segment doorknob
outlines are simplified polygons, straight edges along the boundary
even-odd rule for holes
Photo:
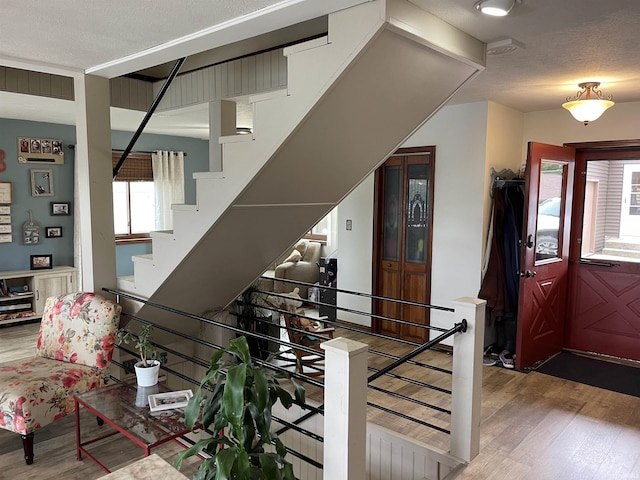
[[[525,273],[525,276],[528,278],[536,277],[537,273],[536,271],[527,270]]]

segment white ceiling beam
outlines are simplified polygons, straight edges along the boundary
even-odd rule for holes
[[[246,39],[301,22],[326,15],[330,13],[357,5],[372,0],[285,0],[277,4],[228,21],[134,54],[87,69],[86,73],[111,78],[152,67],[184,57]]]

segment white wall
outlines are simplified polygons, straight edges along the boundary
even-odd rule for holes
[[[486,194],[485,167],[488,103],[477,103],[443,108],[408,140],[403,147],[436,145],[433,252],[432,304],[451,307],[453,299],[464,296],[474,296],[479,292],[482,261],[482,244],[484,236],[483,218],[484,200]],[[338,205],[338,288],[371,293],[372,267],[373,200],[374,183],[372,174]],[[363,298],[338,295],[338,305],[371,312],[371,302]],[[431,320],[434,325],[450,327],[453,321],[453,315],[434,311]],[[339,317],[348,321],[370,325],[370,319],[339,312]],[[495,109],[496,124],[513,113],[506,110]],[[346,231],[345,225],[347,218],[353,221],[353,231]]]
[[[372,247],[374,174],[368,177],[343,200],[338,206],[337,225],[338,251],[336,252],[338,272],[337,288],[371,294],[372,290]],[[368,298],[339,293],[337,297],[337,304],[342,307],[365,312],[368,316],[371,312],[371,302]],[[354,323],[371,326],[370,317],[344,312],[338,312],[338,318]],[[352,230],[346,231],[346,219],[352,220]]]
[[[485,190],[483,210],[484,219],[483,224],[483,232],[487,232],[492,204],[489,193],[492,187],[490,173],[492,167],[497,171],[507,168],[517,173],[522,165],[526,163],[526,158],[522,152],[522,141],[524,118],[523,113],[493,102],[488,102],[488,108],[486,154],[485,173],[484,177],[485,183]],[[486,234],[483,240],[483,252],[486,247]]]
[[[526,152],[527,141],[534,141],[557,145],[565,143],[630,139],[640,139],[640,102],[633,103],[617,104],[605,112],[600,118],[586,126],[574,119],[569,112],[561,108],[553,110],[528,113],[524,115],[523,146],[523,152]]]
[[[436,145],[432,262],[432,283],[431,304],[450,307],[454,299],[465,296],[476,296],[479,290],[482,261],[483,223],[483,210],[485,191],[485,167],[488,103],[476,103],[444,107],[402,146],[407,147]],[[433,310],[431,317],[432,325],[449,328],[453,325],[454,315]]]

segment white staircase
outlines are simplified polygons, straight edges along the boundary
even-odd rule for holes
[[[253,97],[254,126],[252,135],[223,137],[223,171],[196,174],[197,204],[174,207],[174,231],[153,233],[153,255],[135,258],[134,279],[120,282],[120,286],[152,301],[197,314],[215,307],[224,307],[264,271],[267,266],[339,202],[425,121],[463,84],[481,70],[484,62],[484,44],[463,33],[404,0],[377,0],[330,14],[328,36],[284,49],[288,60],[287,89]],[[164,315],[150,307],[143,307],[138,314],[161,322]]]

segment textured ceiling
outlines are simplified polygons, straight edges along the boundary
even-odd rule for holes
[[[637,51],[640,43],[640,2],[635,0],[522,0],[507,17],[488,17],[480,14],[473,7],[475,0],[411,0],[417,5],[481,40],[487,43],[509,37],[523,44],[525,49],[499,56],[487,56],[487,69],[470,83],[453,99],[454,103],[491,100],[524,112],[558,108],[567,96],[576,94],[577,84],[586,81],[600,81],[603,92],[613,94],[615,102],[640,101],[640,56]]]
[[[44,3],[40,0],[2,1],[2,17],[0,21],[0,57],[9,56],[83,70],[152,48],[170,41],[255,12],[282,2],[278,0],[191,0],[184,2],[173,0],[109,0],[105,1],[69,0],[58,0],[52,4]]]
[[[334,9],[343,8],[364,0],[192,0],[185,2],[170,0],[111,0],[107,1],[61,0],[46,6],[37,0],[3,1],[0,22],[0,64],[59,73],[68,68],[70,72],[87,71],[110,77],[144,69],[184,56],[323,15]],[[521,0],[508,17],[496,18],[483,16],[474,9],[475,0],[410,0],[415,4],[486,43],[510,37],[523,44],[524,49],[500,56],[487,56],[487,69],[455,95],[451,104],[491,100],[524,112],[559,108],[565,97],[575,94],[579,82],[600,80],[603,93],[613,95],[615,102],[640,101],[640,0]],[[14,103],[26,111],[30,99],[0,96],[0,117],[16,118]],[[127,124],[125,112],[120,112],[113,121],[117,129],[136,129]],[[203,133],[206,111],[190,112],[203,120],[189,119]],[[33,115],[63,116],[64,108],[57,107],[58,112],[47,112],[34,106]],[[175,115],[164,121],[168,127],[181,119]]]

